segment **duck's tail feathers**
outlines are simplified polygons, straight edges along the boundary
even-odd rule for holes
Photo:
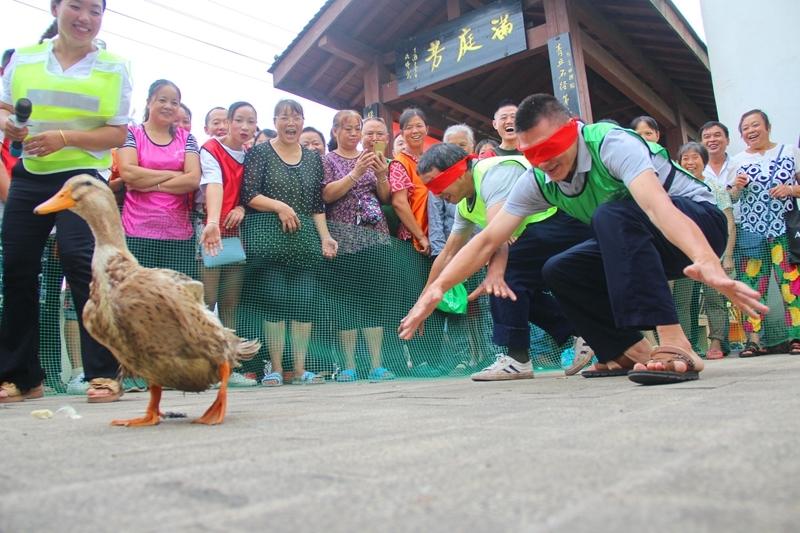
[[[258,339],[250,340],[241,339],[236,350],[236,359],[239,361],[247,361],[252,359],[257,354],[263,344]]]

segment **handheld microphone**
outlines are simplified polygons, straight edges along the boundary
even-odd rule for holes
[[[32,112],[32,104],[30,100],[26,98],[21,98],[17,100],[14,108],[15,114],[15,122],[17,126],[25,126]],[[22,155],[23,147],[22,141],[12,141],[10,148],[10,152],[13,157],[19,157]]]

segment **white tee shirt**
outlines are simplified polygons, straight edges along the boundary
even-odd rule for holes
[[[223,184],[222,170],[220,165],[216,158],[204,147],[200,151],[200,160],[202,173],[200,183],[201,188],[211,183]],[[215,139],[225,150],[229,154],[239,163],[243,163],[245,158],[245,152],[233,150],[217,139]]]

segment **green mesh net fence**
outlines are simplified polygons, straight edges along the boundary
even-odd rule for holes
[[[439,378],[465,376],[490,364],[504,349],[492,343],[492,324],[487,296],[470,303],[465,315],[437,311],[427,320],[424,335],[407,342],[397,338],[397,324],[413,304],[425,284],[432,260],[415,252],[410,244],[363,228],[329,222],[330,231],[339,244],[339,255],[331,261],[322,257],[319,239],[312,220],[302,218],[301,230],[294,234],[283,234],[275,214],[248,214],[239,232],[247,258],[246,262],[205,269],[194,237],[187,241],[128,238],[129,247],[144,266],[171,268],[205,282],[206,302],[216,310],[224,324],[237,330],[242,337],[261,339],[262,351],[237,371],[256,380],[273,372],[282,372],[287,383],[297,368],[317,373],[317,379],[333,381],[344,377],[371,378],[375,368],[385,368],[398,378]],[[765,243],[759,253],[736,251],[734,275],[765,293],[772,312],[761,322],[744,318],[714,291],[686,279],[674,283],[674,294],[681,323],[699,354],[708,351],[709,337],[722,339],[724,351],[741,350],[749,332],[756,332],[762,345],[775,347],[800,335],[800,300],[796,300],[797,270],[779,257],[774,245]],[[56,392],[66,392],[66,384],[77,375],[81,364],[77,318],[68,287],[65,283],[52,236],[43,254],[40,281],[40,353],[47,375],[46,385]],[[559,347],[546,333],[532,325],[529,342],[535,371],[558,370],[572,363],[572,341]],[[480,283],[483,275],[480,271],[465,283],[468,293]]]

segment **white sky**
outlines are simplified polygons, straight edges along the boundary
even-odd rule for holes
[[[323,4],[323,0],[109,0],[99,38],[107,42],[109,50],[130,60],[133,74],[133,116],[140,121],[145,104],[148,85],[158,78],[170,79],[180,87],[184,101],[193,112],[193,133],[202,141],[206,137],[203,132],[203,120],[208,109],[215,106],[226,107],[236,100],[249,101],[259,111],[259,127],[272,127],[272,110],[278,98],[295,96],[273,89],[271,76],[266,72],[276,54],[280,54]],[[49,10],[50,0],[0,0],[0,51],[34,43],[52,20]],[[329,132],[334,110],[298,98],[304,106],[307,124],[325,132]],[[704,38],[699,0],[673,0],[702,38]]]

